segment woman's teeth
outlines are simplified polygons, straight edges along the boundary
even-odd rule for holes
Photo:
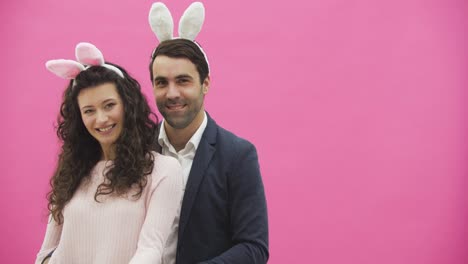
[[[98,128],[98,131],[103,132],[105,132],[109,130],[115,126],[113,125],[103,128]]]

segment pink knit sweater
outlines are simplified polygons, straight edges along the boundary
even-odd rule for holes
[[[49,221],[44,241],[40,251],[37,255],[36,264],[40,263],[49,252],[55,249],[49,264],[77,263],[90,264],[149,263],[154,264],[161,263],[162,253],[183,194],[182,177],[181,167],[176,159],[164,156],[158,153],[153,153],[155,157],[155,165],[141,196],[137,201],[131,197],[132,191],[124,197],[113,195],[104,195],[98,196],[99,203],[93,199],[98,185],[104,181],[103,172],[110,162],[100,161],[92,170],[90,180],[82,182],[71,200],[65,207],[63,212],[64,218],[63,224],[59,225],[53,220]]]

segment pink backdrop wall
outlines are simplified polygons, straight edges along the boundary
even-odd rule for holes
[[[400,0],[386,1],[364,0],[269,1],[226,1],[206,0],[206,23],[198,39],[208,53],[212,71],[212,86],[206,101],[208,111],[223,126],[252,141],[258,148],[269,208],[271,263],[460,264],[468,262],[468,167],[467,128],[468,8],[466,0]],[[95,43],[109,60],[125,66],[141,83],[153,106],[147,65],[150,53],[157,42],[148,25],[147,14],[152,1],[64,0],[19,0],[0,2],[1,57],[0,70],[2,83],[0,101],[1,112],[0,203],[1,207],[0,252],[2,263],[32,263],[43,239],[46,222],[46,195],[49,178],[56,162],[57,146],[54,125],[62,91],[66,83],[45,70],[44,61],[54,58],[73,58],[76,42],[85,41]],[[177,20],[191,1],[165,1]]]

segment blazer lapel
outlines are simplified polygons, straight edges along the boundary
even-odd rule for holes
[[[208,122],[196,152],[189,175],[182,204],[179,226],[178,241],[181,242],[181,238],[187,224],[193,204],[201,182],[204,178],[205,172],[215,152],[215,148],[214,146],[216,142],[217,126],[213,119],[207,114]]]

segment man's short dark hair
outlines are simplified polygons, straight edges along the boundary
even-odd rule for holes
[[[207,62],[204,54],[200,49],[200,48],[197,44],[190,40],[184,39],[178,38],[180,39],[174,39],[168,40],[161,42],[158,46],[154,51],[151,57],[151,62],[149,66],[151,80],[153,83],[153,73],[152,68],[154,61],[156,57],[161,55],[166,56],[172,58],[185,58],[191,61],[195,66],[199,75],[201,84],[205,80],[209,73],[208,63]]]

